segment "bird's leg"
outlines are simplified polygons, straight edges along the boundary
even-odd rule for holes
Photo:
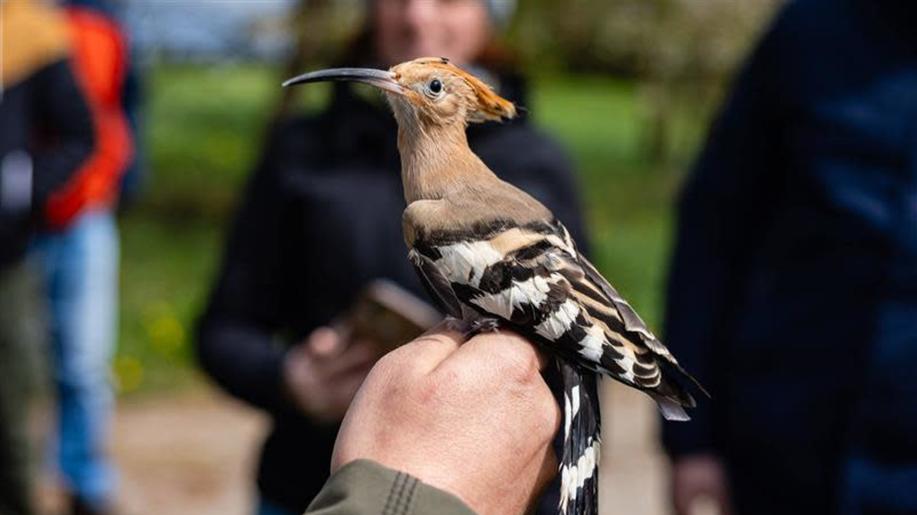
[[[450,315],[445,317],[444,321],[444,325],[447,330],[459,333],[465,335],[469,327],[470,323],[463,319],[454,317]]]

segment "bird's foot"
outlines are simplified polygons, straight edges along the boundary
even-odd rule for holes
[[[479,334],[496,332],[499,329],[500,321],[494,318],[476,318],[470,321],[452,317],[446,317],[445,321],[446,329],[461,333],[466,341],[467,340]]]
[[[472,321],[470,325],[468,337],[471,337],[483,333],[493,333],[498,331],[501,322],[495,318],[479,318]]]

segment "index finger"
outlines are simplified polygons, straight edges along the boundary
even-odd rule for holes
[[[451,329],[447,323],[443,322],[422,335],[389,353],[389,356],[395,356],[402,357],[412,362],[412,368],[424,374],[433,370],[460,348],[464,339],[460,333]]]
[[[464,344],[447,359],[449,366],[467,367],[500,366],[525,372],[544,370],[549,362],[548,357],[535,345],[515,332],[502,330],[497,332],[480,334],[474,337]]]

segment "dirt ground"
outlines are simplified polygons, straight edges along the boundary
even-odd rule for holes
[[[251,481],[257,448],[267,428],[267,420],[259,413],[214,391],[204,389],[191,393],[156,397],[122,403],[119,407],[114,429],[112,451],[121,469],[121,508],[126,515],[246,515],[252,512],[254,495]],[[656,423],[655,407],[641,395],[606,382],[604,396],[605,430],[603,451],[601,505],[603,514],[662,515],[666,513],[664,475],[666,464],[655,445]]]

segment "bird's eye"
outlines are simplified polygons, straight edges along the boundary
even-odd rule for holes
[[[443,85],[439,79],[433,79],[428,86],[428,90],[434,95],[439,95],[443,89]]]

